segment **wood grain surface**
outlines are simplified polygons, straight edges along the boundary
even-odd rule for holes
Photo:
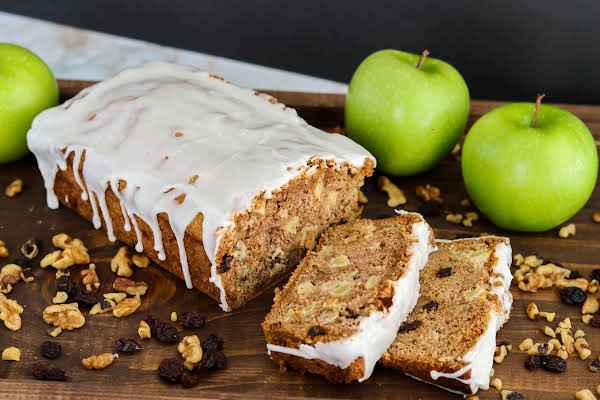
[[[108,292],[114,278],[109,265],[120,244],[109,242],[104,231],[95,231],[91,225],[68,209],[51,210],[46,207],[44,188],[34,157],[30,156],[18,162],[0,166],[0,185],[2,189],[17,177],[24,180],[23,194],[11,199],[0,193],[0,240],[5,241],[10,253],[9,259],[0,259],[0,266],[10,261],[24,241],[33,237],[43,240],[42,251],[34,263],[35,283],[20,282],[9,296],[24,306],[22,329],[14,333],[0,325],[0,349],[10,346],[20,347],[22,354],[21,362],[0,361],[0,399],[103,399],[270,398],[354,398],[443,399],[460,397],[378,366],[370,379],[362,384],[333,385],[314,375],[302,376],[292,371],[281,375],[267,355],[260,323],[270,308],[273,294],[268,292],[237,311],[225,315],[215,302],[199,292],[187,290],[181,281],[158,267],[136,270],[133,279],[146,281],[150,287],[140,310],[128,317],[117,319],[110,314],[87,316],[85,327],[69,332],[64,332],[55,339],[63,345],[63,354],[51,363],[40,356],[39,345],[49,339],[47,326],[42,319],[42,310],[51,302],[56,290],[54,269],[39,269],[39,259],[53,249],[50,240],[53,235],[62,232],[82,239],[88,247],[102,282],[101,292]],[[510,320],[500,331],[496,339],[511,341],[515,347],[502,364],[494,364],[495,376],[501,379],[505,388],[520,391],[528,399],[572,399],[576,391],[583,388],[594,389],[600,382],[600,375],[589,372],[588,365],[600,352],[600,329],[584,325],[581,320],[580,307],[561,305],[556,289],[547,289],[531,295],[512,286],[515,301]],[[166,320],[172,311],[180,312],[198,310],[207,316],[207,326],[196,331],[182,329],[183,334],[198,334],[201,339],[214,332],[224,337],[228,369],[204,375],[197,387],[185,390],[179,385],[169,385],[157,378],[156,369],[162,358],[178,356],[176,346],[159,344],[155,339],[143,342],[144,350],[137,355],[123,355],[104,371],[88,371],[81,366],[81,359],[93,354],[112,351],[114,341],[121,337],[137,338],[137,324],[146,314],[153,313]],[[578,270],[588,279],[592,269],[600,267],[600,224],[592,223],[592,213],[600,210],[600,191],[597,186],[587,206],[571,219],[577,226],[577,236],[567,239],[558,239],[557,230],[534,234],[508,232],[498,229],[483,217],[470,228],[446,222],[442,215],[429,219],[437,238],[453,238],[466,235],[476,236],[483,232],[510,236],[514,253],[536,254]],[[556,375],[541,370],[529,372],[522,366],[526,357],[517,346],[526,336],[538,341],[548,341],[539,329],[546,324],[553,327],[564,317],[570,317],[575,329],[583,329],[592,349],[592,357],[583,361],[574,356],[569,357],[567,373]],[[432,171],[415,177],[393,179],[408,194],[407,210],[417,210],[422,204],[415,194],[415,186],[428,183],[439,187],[445,200],[444,207],[453,211],[467,211],[458,203],[466,197],[460,174],[460,163],[448,157]],[[272,92],[282,102],[294,107],[312,124],[325,128],[343,125],[344,96],[300,93]],[[376,191],[376,176],[367,182],[366,191],[369,201],[363,216],[375,218],[393,216],[393,210],[385,205],[386,196]],[[35,381],[30,374],[31,365],[38,360],[65,369],[70,377],[68,383]],[[584,120],[598,141],[600,134],[600,107],[573,105],[563,106]],[[534,299],[541,310],[557,312],[555,323],[528,320],[524,307]],[[473,101],[470,122],[501,103]],[[74,81],[60,81],[63,100],[90,83]],[[500,399],[500,392],[493,388],[477,394],[482,399]],[[71,275],[78,278],[80,267],[71,267]]]

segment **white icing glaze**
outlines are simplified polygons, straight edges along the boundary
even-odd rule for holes
[[[422,218],[421,221],[412,225],[412,235],[416,240],[409,250],[411,257],[406,270],[402,277],[396,281],[391,283],[394,287],[394,295],[391,306],[386,310],[371,313],[368,317],[361,317],[357,332],[347,338],[329,342],[317,342],[314,346],[301,344],[298,349],[285,347],[271,344],[267,344],[268,354],[272,351],[289,354],[308,359],[319,359],[343,369],[347,367],[360,357],[364,359],[364,375],[358,382],[366,381],[371,375],[376,363],[395,338],[400,325],[412,310],[416,304],[419,291],[419,271],[426,265],[429,254],[435,249],[430,245],[430,233],[429,226]]]
[[[151,227],[154,238],[154,248],[159,259],[164,260],[165,256],[157,215],[163,211],[167,214],[178,244],[182,269],[188,289],[192,287],[183,240],[185,229],[199,213],[203,214],[203,241],[205,251],[212,264],[210,281],[219,288],[222,308],[228,310],[225,290],[216,269],[218,262],[215,257],[222,234],[232,226],[235,214],[247,210],[256,196],[263,192],[268,199],[274,191],[305,170],[311,173],[317,167],[308,167],[307,162],[313,158],[332,160],[338,166],[345,161],[360,168],[367,158],[374,159],[366,150],[342,135],[329,134],[307,124],[293,109],[271,102],[271,97],[226,83],[192,67],[159,62],[123,71],[114,77],[84,90],[77,96],[64,104],[41,113],[34,121],[27,137],[29,147],[36,157],[47,191],[47,203],[50,208],[58,208],[58,201],[54,192],[54,180],[58,169],[66,170],[68,154],[74,153],[76,182],[83,188],[77,168],[85,150],[82,174],[88,189],[81,196],[90,201],[93,212],[93,224],[98,229],[101,225],[101,213],[110,240],[114,240],[112,222],[106,206],[105,192],[109,184],[120,199],[125,220],[124,229],[130,230],[132,224],[137,236],[136,251],[143,251],[139,228],[134,217],[139,217]],[[173,199],[182,194],[187,195],[181,205]],[[127,186],[119,192],[117,188],[120,180],[127,182]],[[190,177],[199,175],[194,183],[190,183]]]
[[[496,245],[495,254],[497,261],[493,268],[491,273],[502,275],[498,277],[491,276],[490,282],[492,286],[491,293],[496,294],[502,306],[501,312],[490,311],[487,329],[474,346],[462,359],[467,364],[462,368],[449,374],[433,370],[429,372],[433,381],[443,377],[457,380],[469,386],[472,395],[480,389],[489,389],[489,376],[493,363],[493,359],[496,346],[496,331],[508,320],[512,302],[512,295],[509,290],[512,277],[510,270],[510,265],[512,261],[512,251],[508,238],[500,238],[506,240]],[[471,371],[471,377],[467,379],[460,379],[467,371]],[[494,282],[502,282],[502,285],[494,286]],[[436,240],[440,242],[451,242],[447,240]],[[465,238],[460,240],[470,240]],[[450,390],[441,386],[443,389]]]

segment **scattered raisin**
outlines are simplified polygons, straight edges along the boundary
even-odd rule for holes
[[[197,369],[201,371],[204,370],[211,370],[222,369],[226,368],[226,358],[224,354],[220,351],[210,350],[203,353],[202,360],[198,364]]]
[[[398,333],[406,333],[415,330],[423,324],[420,320],[415,320],[411,322],[404,322],[400,327],[398,330]]]
[[[441,268],[436,274],[437,277],[440,278],[444,278],[450,276],[452,273],[452,268]]]
[[[428,312],[433,310],[437,310],[437,309],[439,305],[436,301],[431,301],[429,302],[423,306],[423,310]]]
[[[572,270],[570,274],[566,279],[570,280],[577,279],[582,277],[582,275],[579,271],[575,270]]]
[[[74,299],[79,305],[80,307],[85,309],[89,309],[95,305],[98,301],[98,295],[91,291],[81,289],[77,289]]]
[[[565,371],[567,366],[566,361],[559,357],[555,355],[545,356],[542,360],[541,365],[544,369],[548,371],[557,373],[561,373]]]
[[[149,325],[151,332],[152,336],[156,336],[156,332],[159,324],[160,323],[159,319],[156,315],[152,314],[148,314],[144,319],[145,322]]]
[[[53,381],[64,381],[67,379],[66,372],[63,370],[59,368],[51,368],[47,371],[46,376],[46,380]]]
[[[182,373],[180,380],[181,383],[184,388],[189,388],[193,387],[197,385],[199,381],[199,379],[198,375],[192,373],[186,370]]]
[[[594,279],[600,282],[600,269],[594,269],[591,274],[591,279]]]
[[[508,394],[507,393],[506,398],[508,400],[524,400],[524,398],[522,394],[518,392],[512,392]]]
[[[168,358],[162,360],[159,365],[158,370],[158,375],[163,379],[169,382],[173,383],[177,383],[182,375],[184,371],[184,367],[182,359],[177,358]]]
[[[40,363],[35,363],[32,368],[31,372],[33,377],[38,380],[45,380],[48,371],[47,368]]]
[[[201,346],[204,352],[205,351],[217,350],[221,350],[223,349],[224,339],[221,337],[217,335],[213,334],[211,334],[202,342]]]
[[[590,320],[590,324],[591,326],[596,328],[600,328],[600,314],[595,314]]]
[[[587,296],[585,292],[581,289],[577,287],[571,286],[573,287],[567,287],[561,290],[560,291],[560,296],[563,303],[573,305],[577,305],[581,304],[585,301]]]
[[[318,326],[312,326],[308,331],[308,336],[311,337],[312,337],[325,334],[325,330],[322,327]]]
[[[205,325],[205,317],[198,312],[194,311],[189,312],[185,312],[181,314],[180,318],[180,322],[183,327],[186,328],[196,329],[201,328]]]
[[[57,342],[50,341],[46,341],[42,343],[41,348],[41,352],[42,356],[46,358],[53,359],[59,356],[62,350],[61,344]]]
[[[600,371],[600,359],[592,361],[592,362],[589,367],[589,370],[592,372],[596,372]]]
[[[161,322],[156,329],[156,337],[160,343],[173,344],[178,342],[180,338],[179,332],[176,327],[169,323],[165,322]]]
[[[549,345],[546,343],[538,345],[537,350],[541,355],[545,355],[547,354],[549,349]]]
[[[530,355],[525,361],[525,366],[528,370],[532,370],[536,369],[540,367],[542,363],[542,359],[540,356],[534,355]]]
[[[112,307],[111,303],[106,300],[104,300],[100,302],[100,308],[103,310]]]
[[[228,271],[230,268],[232,260],[233,262],[233,257],[230,256],[226,254],[226,255],[223,256],[222,261],[218,268],[219,273],[224,273]]]
[[[128,338],[119,338],[115,343],[116,348],[118,352],[122,352],[127,354],[131,354],[136,353],[142,350],[142,346],[140,344],[133,340]]]
[[[442,210],[440,206],[437,202],[431,201],[427,201],[418,208],[417,212],[421,214],[424,217],[435,217],[441,215],[442,211]]]
[[[57,291],[61,291],[66,292],[69,296],[70,297],[74,296],[76,291],[76,285],[74,279],[69,276],[65,275],[61,275],[57,280]]]

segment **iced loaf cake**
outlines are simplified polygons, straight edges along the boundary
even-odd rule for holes
[[[419,270],[423,268],[433,247],[433,232],[421,216],[414,213],[405,213],[397,217],[378,220],[363,219],[333,227],[324,233],[316,249],[308,252],[283,289],[276,291],[273,307],[262,324],[270,357],[284,370],[289,366],[301,372],[309,371],[320,374],[332,382],[362,381],[369,378],[377,361],[395,338],[398,328],[416,303],[419,290]]]
[[[420,276],[420,296],[416,307],[399,329],[396,339],[379,361],[385,366],[398,369],[410,376],[453,392],[469,395],[475,393],[479,388],[488,389],[490,372],[496,347],[496,331],[508,320],[512,302],[512,296],[509,289],[512,278],[510,266],[512,260],[510,243],[507,238],[488,237],[449,241],[437,241],[438,250],[430,256],[427,264]]]
[[[29,147],[36,157],[46,186],[48,207],[57,209],[59,201],[94,223],[95,228],[105,227],[110,240],[119,239],[151,257],[157,263],[185,280],[188,288],[196,287],[220,302],[224,311],[240,307],[274,282],[280,281],[316,243],[318,237],[329,225],[356,219],[362,210],[356,198],[365,177],[372,174],[376,161],[366,150],[342,135],[326,133],[307,124],[296,112],[267,95],[238,87],[194,68],[161,62],[123,71],[114,77],[86,89],[65,103],[42,113],[35,119],[27,137]]]

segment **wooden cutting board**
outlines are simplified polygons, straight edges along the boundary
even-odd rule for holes
[[[24,192],[11,200],[0,193],[0,240],[4,240],[12,256],[18,254],[20,245],[31,237],[43,240],[42,252],[34,264],[35,283],[18,283],[10,296],[25,307],[22,329],[14,333],[0,325],[0,350],[11,345],[22,350],[22,362],[0,361],[0,398],[35,399],[146,399],[179,399],[199,397],[243,399],[273,397],[434,399],[461,398],[437,388],[411,379],[396,371],[377,367],[372,377],[362,384],[333,385],[316,375],[302,376],[292,371],[282,375],[266,354],[265,343],[260,324],[271,305],[273,293],[269,291],[234,313],[223,313],[214,301],[199,292],[186,290],[183,282],[158,267],[135,271],[134,279],[146,281],[151,286],[140,310],[120,320],[109,315],[89,316],[83,328],[70,332],[63,332],[56,340],[63,345],[63,354],[51,363],[66,370],[69,376],[68,383],[35,381],[30,374],[31,365],[38,360],[51,364],[38,353],[40,344],[50,338],[41,315],[55,293],[55,278],[53,268],[39,269],[39,259],[53,249],[50,242],[52,235],[62,232],[82,239],[90,250],[92,261],[96,263],[105,293],[116,277],[110,272],[109,263],[120,244],[109,242],[104,231],[95,231],[91,225],[68,209],[51,210],[46,207],[44,188],[34,157],[30,156],[18,162],[0,166],[0,185],[2,189],[15,178],[24,179]],[[499,332],[497,341],[508,340],[515,347],[502,364],[494,364],[495,376],[501,379],[505,388],[520,391],[528,399],[572,399],[577,390],[600,384],[600,375],[588,372],[588,365],[600,352],[600,329],[582,324],[579,307],[561,305],[556,289],[548,289],[532,294],[522,292],[513,285],[512,290],[515,300],[511,319]],[[120,337],[137,338],[137,323],[149,312],[167,321],[172,311],[181,312],[197,309],[207,316],[207,326],[196,331],[184,330],[184,334],[197,333],[201,339],[214,332],[224,337],[228,369],[204,375],[198,387],[186,390],[177,385],[169,385],[157,378],[156,369],[162,358],[178,356],[176,346],[161,344],[153,340],[143,342],[144,350],[136,355],[124,355],[104,371],[88,371],[81,366],[81,359],[93,354],[113,351],[113,342]],[[600,210],[600,191],[597,187],[586,207],[571,220],[577,227],[576,237],[561,240],[555,231],[533,234],[506,232],[495,227],[483,217],[469,228],[449,223],[441,216],[428,219],[438,238],[451,238],[467,235],[478,236],[481,232],[510,236],[514,253],[536,254],[582,272],[588,279],[592,269],[600,267],[600,224],[592,223],[592,213]],[[546,321],[529,321],[525,313],[525,306],[534,299],[541,310],[557,312],[555,323],[546,323],[554,328],[559,320],[570,316],[575,329],[583,329],[592,348],[592,357],[582,362],[575,356],[569,357],[567,373],[557,375],[541,370],[529,372],[522,366],[526,357],[517,346],[526,336],[538,341],[548,340],[540,331]],[[444,207],[453,211],[467,211],[458,203],[466,197],[459,162],[449,158],[431,171],[415,177],[393,179],[408,194],[407,210],[417,210],[422,203],[415,195],[415,186],[428,183],[439,187],[445,200]],[[322,94],[271,92],[282,102],[294,107],[311,123],[323,129],[343,125],[344,96]],[[368,202],[363,216],[377,218],[395,215],[385,204],[386,196],[376,191],[376,176],[366,183]],[[598,142],[600,135],[600,106],[563,105],[586,122]],[[473,101],[469,125],[481,115],[502,103],[485,101]],[[59,81],[63,101],[90,83],[77,81]],[[478,394],[481,399],[500,399],[500,392],[493,388]],[[80,267],[71,267],[71,275],[78,278]],[[0,260],[0,266],[8,262],[9,258]]]

